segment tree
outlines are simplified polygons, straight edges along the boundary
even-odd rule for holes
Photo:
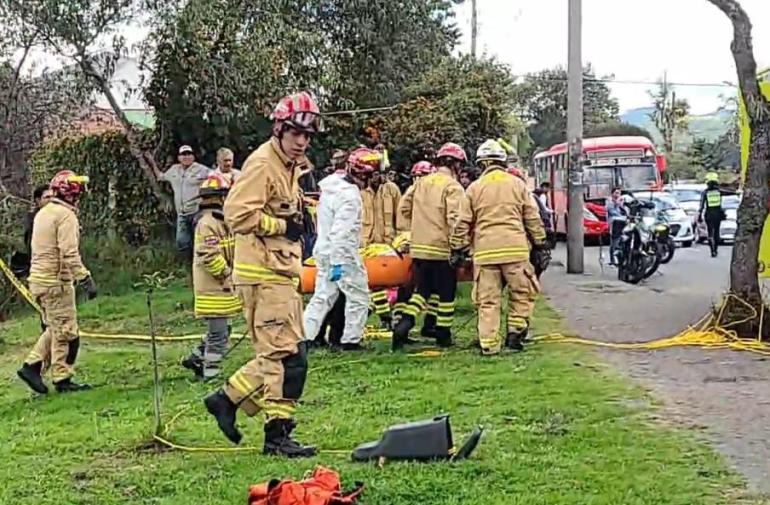
[[[608,122],[595,125],[586,130],[584,136],[588,138],[594,137],[611,136],[641,136],[653,140],[651,133],[645,129],[625,122],[613,120]]]
[[[462,145],[471,159],[476,149],[485,139],[502,137],[510,140],[523,131],[523,126],[511,112],[514,104],[514,83],[508,67],[490,59],[475,59],[469,55],[456,58],[448,58],[439,65],[429,70],[415,83],[406,89],[406,101],[393,110],[378,114],[367,122],[367,134],[375,136],[389,145],[398,147],[393,156],[394,164],[408,165],[419,160],[429,158],[442,143],[452,141]]]
[[[725,133],[717,139],[712,142],[702,138],[695,138],[687,151],[687,156],[692,164],[702,168],[706,171],[736,170],[740,164],[740,155],[739,148],[736,142],[730,137],[729,133]]]
[[[683,133],[688,131],[688,120],[690,109],[689,102],[685,99],[677,99],[675,90],[668,82],[665,75],[658,82],[658,91],[649,93],[652,98],[655,110],[649,116],[653,121],[663,138],[664,145],[664,149],[667,154],[673,153],[675,149],[675,138],[677,133]]]
[[[90,89],[71,68],[53,72],[30,65],[29,56],[34,47],[40,43],[38,33],[19,29],[18,25],[10,21],[11,17],[4,7],[0,4],[0,17],[9,20],[0,27],[0,36],[4,42],[0,47],[0,192],[5,193],[10,189],[20,194],[25,186],[26,178],[23,169],[27,154],[43,140],[44,136],[74,117],[87,102]]]
[[[736,0],[707,0],[728,17],[733,27],[733,38],[731,49],[736,66],[741,94],[751,130],[749,156],[742,201],[738,210],[738,223],[730,270],[730,291],[757,310],[763,303],[758,277],[758,258],[760,239],[768,213],[770,166],[770,105],[760,90],[757,74],[757,66],[753,51],[752,24],[746,12]],[[734,320],[745,319],[741,305],[733,303],[726,310],[726,314]],[[740,333],[755,336],[757,320],[751,319],[737,328]]]
[[[546,148],[566,140],[567,110],[567,72],[561,66],[525,76],[523,82],[516,87],[515,101],[518,113],[529,125],[528,130],[536,148]],[[590,63],[584,70],[584,128],[590,130],[601,124],[618,119],[619,106],[617,100],[611,96],[611,91],[605,82],[597,78]]]
[[[68,0],[0,0],[4,11],[11,15],[21,29],[38,35],[44,47],[73,61],[83,76],[103,94],[125,130],[131,154],[141,168],[144,175],[153,192],[166,207],[170,207],[168,195],[163,192],[155,178],[153,168],[155,161],[121,108],[112,90],[110,81],[115,63],[126,51],[125,40],[119,33],[119,28],[136,19],[144,6],[139,0],[82,0],[75,2]]]
[[[287,90],[308,89],[314,92],[325,110],[366,108],[394,104],[400,101],[408,84],[449,55],[459,35],[452,21],[452,0],[413,0],[398,2],[383,0],[267,0],[260,2],[244,0],[191,0],[178,10],[167,10],[151,35],[144,63],[154,74],[146,90],[146,98],[156,111],[158,122],[165,131],[173,132],[175,141],[196,144],[209,153],[226,144],[242,155],[269,134],[270,127],[264,113]]]

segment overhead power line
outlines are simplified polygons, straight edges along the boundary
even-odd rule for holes
[[[583,77],[585,82],[599,82],[609,84],[621,84],[636,85],[655,86],[661,83],[658,81],[634,80],[624,79],[606,78],[584,75]],[[686,87],[709,87],[732,88],[738,87],[733,83],[726,81],[720,83],[706,82],[673,82],[667,81],[668,85]],[[546,80],[564,82],[568,81],[566,77],[551,76],[547,77],[534,74],[520,74],[512,76],[516,79],[520,79],[535,78],[541,80]]]

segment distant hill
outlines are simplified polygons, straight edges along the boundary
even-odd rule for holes
[[[693,138],[704,138],[710,141],[715,140],[727,131],[734,111],[726,110],[720,110],[710,114],[690,116],[690,125],[689,123],[690,134],[681,138],[677,139],[678,147],[685,148],[691,144]],[[655,138],[656,143],[660,144],[663,141],[660,135],[649,116],[654,111],[653,107],[631,109],[620,115],[620,119],[624,122],[647,129]]]

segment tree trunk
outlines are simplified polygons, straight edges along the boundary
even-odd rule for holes
[[[761,294],[758,277],[758,262],[759,246],[764,224],[768,214],[768,198],[770,194],[768,187],[768,172],[767,168],[770,164],[770,126],[766,121],[754,126],[752,130],[749,163],[744,189],[742,201],[738,210],[738,221],[730,271],[730,290],[756,307],[761,303]]]
[[[138,138],[135,130],[118,103],[110,87],[108,80],[99,72],[95,69],[87,55],[83,54],[77,60],[86,75],[94,79],[100,90],[104,94],[115,114],[125,129],[129,150],[132,156],[139,165],[154,194],[159,201],[164,212],[170,212],[173,208],[173,204],[169,195],[163,191],[155,176],[154,167],[154,159],[151,154],[144,151]]]
[[[741,94],[745,104],[751,131],[751,139],[749,159],[745,177],[743,199],[738,210],[738,223],[730,270],[730,291],[741,300],[730,303],[725,308],[725,322],[736,321],[746,321],[733,328],[742,336],[757,336],[758,318],[746,313],[754,310],[758,314],[764,304],[758,280],[758,260],[759,246],[764,224],[768,214],[770,162],[770,106],[761,93],[757,75],[757,67],[753,52],[752,27],[750,20],[737,0],[708,0],[732,21],[734,36],[731,47],[736,66]]]

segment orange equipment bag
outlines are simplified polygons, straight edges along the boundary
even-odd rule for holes
[[[249,492],[248,505],[347,505],[356,503],[358,496],[363,492],[363,483],[357,482],[354,490],[348,493],[342,493],[340,479],[338,473],[322,466],[318,466],[314,471],[311,478],[298,482],[290,480],[280,480],[274,479],[266,483],[250,486]]]

